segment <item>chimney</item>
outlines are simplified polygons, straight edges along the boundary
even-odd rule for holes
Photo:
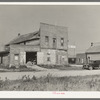
[[[92,41],[91,46],[93,46],[93,42]]]
[[[20,33],[18,33],[18,36],[20,36]]]

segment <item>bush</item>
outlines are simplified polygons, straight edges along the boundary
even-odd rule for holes
[[[12,69],[16,69],[16,66],[13,65],[12,64],[10,68]]]
[[[28,61],[27,64],[28,66],[32,66],[34,64],[30,61]]]
[[[72,67],[69,65],[54,65],[50,64],[52,65],[38,65],[41,67],[50,69],[55,68],[57,68],[66,67],[64,68],[68,67]]]
[[[0,68],[9,68],[9,65],[0,64]]]
[[[25,65],[20,65],[19,67],[20,69],[27,68],[27,66]]]
[[[40,64],[42,65],[37,65],[44,68],[47,68],[52,69],[50,68],[55,68],[55,65],[44,65]]]
[[[32,80],[36,80],[37,79],[33,74]]]

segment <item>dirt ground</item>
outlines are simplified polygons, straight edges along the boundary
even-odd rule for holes
[[[72,70],[67,70],[51,69],[40,68],[39,65],[37,68],[36,66],[34,68],[40,71],[20,72],[0,72],[0,91],[32,91],[100,91],[100,70],[83,70],[82,67],[78,66],[77,66],[74,71],[72,66]],[[81,70],[77,70],[80,68],[81,68]]]

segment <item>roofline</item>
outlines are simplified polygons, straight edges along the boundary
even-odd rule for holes
[[[84,53],[78,53],[75,55],[86,54]]]
[[[27,40],[15,43],[7,44],[4,46],[10,46],[8,45],[14,44],[21,43],[33,40],[39,39],[41,38],[36,38],[28,40]]]
[[[20,35],[21,36],[33,33],[37,34],[39,31],[39,30],[32,32]]]
[[[40,22],[40,24],[44,24],[52,26],[62,27],[64,28],[68,28],[69,27],[65,26],[60,25],[62,26],[58,25],[50,24],[42,22]]]
[[[86,54],[95,54],[100,53],[100,52],[86,52]]]
[[[19,42],[13,44],[15,44],[20,43],[33,40],[39,39],[41,38],[32,38],[34,39],[30,39]]]
[[[30,39],[19,42],[13,43],[14,44],[20,43],[33,40],[38,39],[40,39],[40,37],[35,38],[31,39]],[[9,46],[11,44],[9,43],[10,44],[5,44],[5,46]],[[35,31],[36,33],[34,34],[36,34],[40,31]],[[21,36],[26,35],[26,34],[22,34],[24,35],[19,35]],[[27,34],[31,34],[32,33],[27,33]]]

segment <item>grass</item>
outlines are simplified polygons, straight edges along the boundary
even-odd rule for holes
[[[40,71],[32,68],[29,68],[25,65],[20,65],[19,68],[17,68],[14,66],[13,65],[10,69],[9,66],[0,65],[0,72],[25,72],[36,71]]]
[[[55,67],[55,69],[64,70],[82,70],[82,68],[81,67],[69,66],[70,67],[62,66],[57,66],[59,67]]]
[[[62,78],[53,77],[49,74],[45,77],[36,78],[34,75],[31,79],[29,76],[23,76],[22,79],[18,80],[13,80],[15,81],[8,80],[7,77],[5,81],[0,80],[0,91],[100,91],[100,75],[87,76],[83,76],[67,77],[60,77]]]
[[[69,66],[65,65],[37,65],[40,67],[48,69],[52,69],[65,70],[82,70],[82,67]],[[14,67],[11,68],[3,66],[0,66],[0,72],[24,72],[37,71],[41,71],[36,69],[31,68],[27,68],[26,66],[26,68],[22,66],[22,68],[12,68]]]
[[[30,68],[25,68],[19,69],[15,68],[17,69],[12,69],[8,68],[10,69],[0,69],[0,72],[29,72],[34,71],[38,71],[38,70]]]
[[[70,66],[71,65],[66,66],[68,65],[40,65],[40,67],[49,69],[53,69],[64,70],[82,70],[82,67]]]

